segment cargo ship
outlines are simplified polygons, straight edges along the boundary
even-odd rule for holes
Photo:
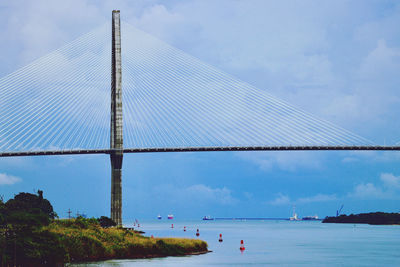
[[[302,218],[302,220],[309,221],[315,221],[320,220],[318,216],[316,215],[312,216],[306,216]]]

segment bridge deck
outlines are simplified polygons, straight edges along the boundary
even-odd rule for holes
[[[263,146],[241,147],[227,146],[229,147],[187,147],[165,148],[135,148],[123,149],[123,153],[148,153],[171,152],[187,152],[222,151],[372,151],[400,151],[400,146]],[[32,151],[10,152],[0,152],[0,157],[30,156],[66,155],[81,154],[109,154],[114,150],[108,149],[89,149],[87,150],[65,150],[43,151]]]

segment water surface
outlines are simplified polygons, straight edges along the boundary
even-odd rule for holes
[[[116,260],[87,264],[71,265],[80,267],[87,266],[230,266],[300,265],[307,266],[400,266],[400,226],[382,226],[343,224],[323,224],[317,221],[203,221],[199,220],[193,221],[179,221],[175,220],[156,220],[140,222],[140,230],[145,231],[148,236],[153,235],[159,237],[179,237],[196,238],[195,234],[197,227],[200,231],[200,239],[207,241],[212,252],[205,255],[132,260]],[[239,249],[240,240],[244,240],[246,249],[242,254]],[[219,244],[218,239],[220,232],[223,236],[223,242]],[[182,230],[185,225],[188,231]],[[175,225],[171,229],[171,223]]]

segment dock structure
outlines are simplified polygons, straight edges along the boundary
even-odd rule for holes
[[[115,9],[112,13],[112,44],[111,89],[111,114],[110,137],[110,149],[111,171],[111,218],[118,226],[122,226],[122,173],[123,151],[123,136],[122,103],[122,79],[121,56],[121,42],[120,19],[120,11]]]

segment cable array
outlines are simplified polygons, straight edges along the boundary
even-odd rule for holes
[[[109,145],[110,81],[111,50],[110,37],[110,26],[104,25],[50,53],[38,59],[32,63],[0,79],[0,151],[26,151],[49,150],[63,150],[83,148],[103,148]]]
[[[124,104],[124,146],[128,148],[167,147],[246,146],[334,146],[370,145],[372,142],[324,120],[319,119],[254,87],[167,44],[123,22],[122,27],[122,56]]]
[[[122,22],[122,71],[124,148],[230,147],[273,146],[338,146],[371,145],[372,142],[324,120],[320,119],[209,65],[127,24]],[[0,152],[90,149],[104,149],[109,148],[111,63],[111,27],[104,25],[22,68],[0,79]]]

